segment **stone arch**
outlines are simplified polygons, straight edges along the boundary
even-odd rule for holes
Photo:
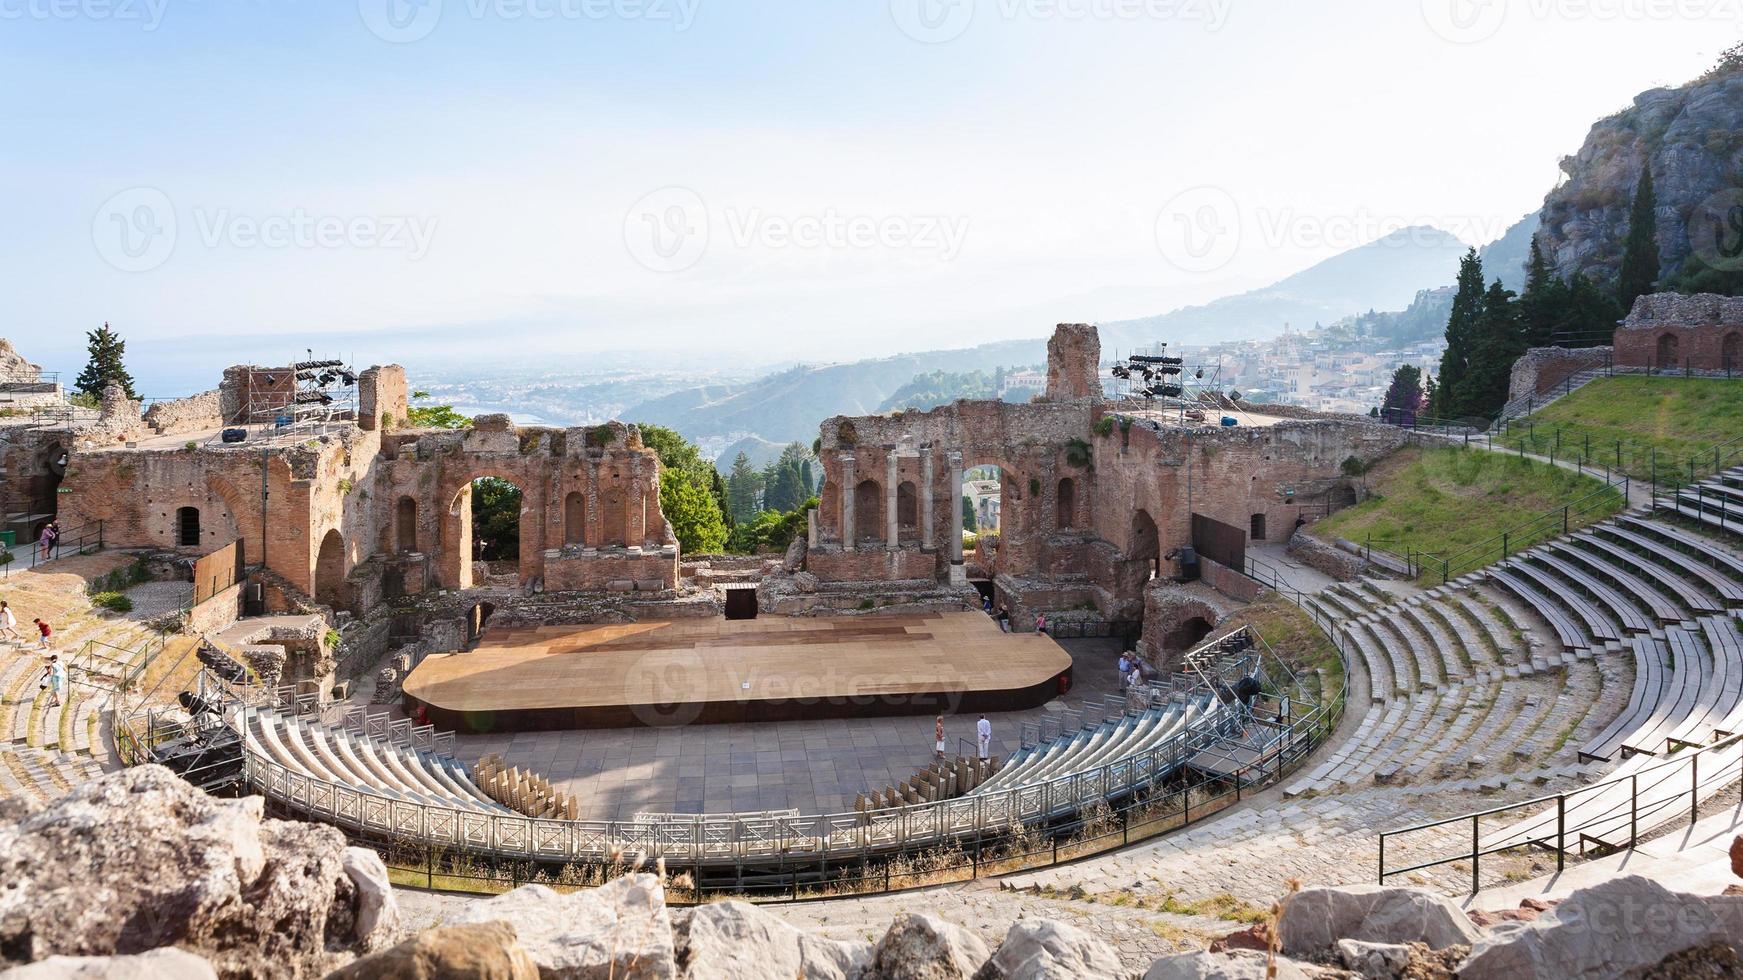
[[[399,498],[396,504],[394,521],[396,536],[396,550],[401,553],[418,551],[417,530],[418,505],[416,499],[407,495]]]
[[[1159,528],[1147,510],[1140,508],[1134,512],[1129,536],[1126,556],[1129,561],[1145,561],[1150,563],[1152,572],[1159,575],[1161,554]]]
[[[543,549],[542,521],[537,509],[541,500],[539,474],[521,472],[511,467],[481,465],[443,476],[437,499],[450,501],[442,517],[439,535],[440,554],[437,563],[437,578],[445,587],[464,589],[482,585],[482,576],[475,578],[473,569],[476,532],[473,526],[471,507],[473,487],[477,480],[489,477],[510,483],[521,491],[521,506],[516,527],[519,543],[517,569],[520,581],[524,583],[540,574]]]
[[[601,522],[602,545],[609,547],[623,547],[628,545],[628,495],[622,486],[613,486],[604,493],[603,512]]]
[[[854,514],[857,542],[869,542],[882,540],[885,516],[882,488],[876,480],[868,478],[859,482],[854,489]]]
[[[1057,487],[1056,504],[1056,528],[1061,531],[1076,528],[1076,484],[1073,478],[1067,477],[1059,480]]]
[[[1662,369],[1675,367],[1680,357],[1680,341],[1675,331],[1663,331],[1657,339],[1656,354],[1657,366]]]
[[[193,506],[182,506],[176,510],[173,537],[176,548],[199,547],[202,542],[201,517],[200,508]]]
[[[564,503],[564,531],[563,540],[565,545],[581,546],[585,544],[586,522],[586,495],[579,491],[573,491],[566,495]]]
[[[903,481],[897,487],[897,523],[901,529],[914,529],[919,523],[919,505],[917,489],[912,481]]]
[[[1743,333],[1733,330],[1725,335],[1721,343],[1721,364],[1724,370],[1729,371],[1743,369]]]
[[[314,597],[316,601],[338,609],[346,606],[345,588],[346,560],[344,541],[339,529],[329,529],[321,540],[315,566]]]

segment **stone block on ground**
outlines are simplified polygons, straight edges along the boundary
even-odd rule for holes
[[[1288,897],[1278,927],[1284,953],[1294,956],[1314,956],[1329,953],[1340,939],[1352,939],[1364,942],[1398,944],[1421,942],[1434,949],[1473,944],[1482,934],[1458,905],[1439,895],[1416,889],[1370,886],[1357,886],[1342,888],[1313,888]]]
[[[515,928],[506,921],[437,927],[426,930],[394,946],[362,958],[329,976],[326,980],[539,980],[540,967],[518,943]]]
[[[38,962],[0,972],[0,980],[217,980],[217,974],[206,960],[189,952],[172,947],[165,947],[143,953],[117,956],[53,956]]]
[[[1723,938],[1720,918],[1703,898],[1675,893],[1640,875],[1613,879],[1574,893],[1536,921],[1504,925],[1475,945],[1458,972],[1462,980],[1531,980],[1550,978],[1620,976],[1654,967],[1671,955]]]
[[[852,980],[862,975],[872,958],[873,947],[867,942],[841,942],[813,936],[752,905],[739,902],[722,902],[672,914],[678,965],[688,980],[758,980],[765,977],[802,977],[806,980]]]
[[[1015,922],[1006,935],[997,952],[975,975],[975,980],[1084,980],[1106,978],[1113,980],[1126,975],[1116,952],[1100,940],[1070,925],[1043,919],[1032,919]]]
[[[672,927],[660,878],[649,874],[632,874],[591,890],[562,895],[542,885],[526,885],[505,894],[470,905],[448,921],[451,925],[504,921],[514,924],[520,945],[532,956],[545,980],[669,980],[677,975]]]
[[[968,980],[991,955],[984,942],[967,929],[931,915],[908,913],[896,919],[877,945],[868,977],[878,980]]]
[[[1154,962],[1143,976],[1143,980],[1266,980],[1273,975],[1268,972],[1268,955],[1259,951],[1232,950],[1218,953],[1206,952],[1188,953],[1165,957]],[[1307,980],[1312,974],[1300,964],[1280,955],[1276,962],[1275,980]]]

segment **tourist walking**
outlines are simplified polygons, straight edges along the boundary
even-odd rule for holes
[[[978,756],[981,761],[987,761],[990,757],[992,730],[990,722],[985,715],[980,715],[976,725],[978,749]]]
[[[16,615],[10,608],[6,601],[0,601],[0,635],[5,637],[12,642],[17,643],[22,641],[22,635],[18,632]]]
[[[1119,680],[1119,686],[1121,691],[1126,691],[1129,687],[1129,676],[1132,664],[1126,653],[1122,652],[1119,658],[1117,668]]]
[[[1046,634],[1048,629],[1044,613],[1037,613],[1035,620],[1035,631],[1039,634]]]
[[[45,562],[50,560],[58,535],[58,527],[55,521],[51,521],[43,527],[39,537],[40,555],[40,560]]]
[[[39,649],[49,649],[51,645],[52,629],[47,622],[38,618],[33,621],[39,632]]]
[[[48,707],[57,707],[61,705],[63,692],[66,686],[67,678],[65,667],[59,660],[58,655],[50,654],[40,689],[48,693],[51,700]]]
[[[998,608],[998,612],[996,618],[1002,632],[1010,633],[1010,613],[1007,605],[1000,603]]]
[[[935,748],[936,758],[940,761],[944,760],[946,753],[944,715],[938,714],[935,720]]]

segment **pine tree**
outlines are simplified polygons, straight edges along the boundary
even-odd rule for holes
[[[1457,288],[1450,312],[1446,330],[1447,347],[1442,356],[1435,401],[1431,408],[1431,415],[1441,418],[1457,418],[1469,413],[1460,388],[1460,383],[1468,371],[1477,324],[1481,316],[1485,291],[1482,264],[1475,248],[1471,248],[1461,260],[1457,278]]]
[[[755,516],[759,509],[757,495],[763,486],[763,476],[753,468],[747,454],[742,451],[736,455],[727,478],[728,513],[738,522],[748,521]]]
[[[1407,364],[1399,366],[1395,371],[1390,385],[1378,413],[1380,417],[1389,422],[1406,425],[1413,424],[1423,404],[1422,373],[1419,367]]]
[[[76,390],[90,396],[100,398],[107,385],[112,382],[119,384],[129,399],[138,399],[132,379],[123,362],[125,343],[105,322],[102,328],[87,333],[89,361],[75,382]]]
[[[1460,386],[1459,395],[1463,415],[1493,418],[1506,402],[1513,364],[1526,350],[1526,341],[1514,295],[1497,280],[1492,283],[1484,296],[1482,309],[1471,337],[1470,354]]]
[[[1629,225],[1617,281],[1617,298],[1624,312],[1631,310],[1637,297],[1652,292],[1660,275],[1660,255],[1656,230],[1656,199],[1650,164],[1642,169],[1630,210]]]
[[[1553,275],[1542,252],[1538,236],[1534,234],[1531,243],[1525,284],[1519,303],[1527,345],[1531,347],[1543,347],[1556,345],[1559,319],[1564,315],[1567,298],[1567,286]]]

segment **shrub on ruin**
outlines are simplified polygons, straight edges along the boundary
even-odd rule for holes
[[[1105,416],[1096,422],[1093,428],[1094,434],[1099,437],[1108,437],[1112,432],[1115,424],[1113,416]]]
[[[109,591],[99,593],[91,598],[94,605],[112,612],[121,613],[130,612],[133,608],[133,602],[125,593]]]

